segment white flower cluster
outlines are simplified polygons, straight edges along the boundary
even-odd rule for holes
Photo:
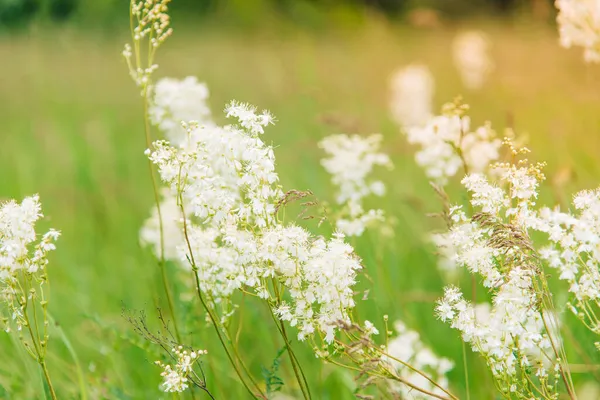
[[[418,332],[408,329],[402,321],[396,321],[394,325],[397,335],[389,340],[385,352],[388,356],[383,355],[383,361],[389,364],[400,378],[420,388],[441,396],[446,395],[441,389],[435,386],[421,374],[396,360],[401,360],[410,365],[415,369],[421,371],[443,388],[448,388],[449,384],[446,374],[454,367],[454,363],[449,359],[438,356],[422,342]],[[392,392],[399,394],[401,398],[417,400],[431,398],[430,396],[417,391],[406,385],[393,381],[389,381]]]
[[[0,288],[3,300],[6,304],[19,330],[27,323],[24,318],[21,300],[23,296],[33,296],[30,292],[24,293],[21,285],[18,280],[21,273],[31,276],[38,273],[43,273],[48,262],[47,257],[48,252],[55,249],[54,241],[60,236],[58,231],[51,229],[36,243],[37,236],[35,230],[35,223],[42,217],[41,206],[38,195],[34,195],[23,200],[20,204],[13,200],[0,205]],[[6,325],[7,330],[11,329]]]
[[[379,133],[364,137],[353,135],[338,134],[329,136],[319,142],[319,146],[326,152],[329,157],[322,159],[321,163],[328,173],[332,175],[332,183],[337,186],[339,190],[336,196],[336,203],[345,206],[336,222],[337,229],[348,236],[360,236],[370,222],[383,220],[383,210],[377,209],[364,210],[362,202],[364,197],[371,195],[382,196],[385,192],[385,185],[380,181],[369,181],[368,177],[375,166],[385,166],[391,169],[392,165],[388,155],[380,152],[379,150],[383,137]]]
[[[500,165],[500,182],[506,189],[495,185],[481,174],[468,175],[462,181],[470,194],[474,215],[469,219],[459,206],[451,208],[451,217],[455,223],[448,233],[440,235],[439,242],[451,245],[443,251],[458,265],[466,267],[470,273],[481,275],[484,285],[492,291],[493,304],[489,312],[477,312],[475,307],[464,299],[461,291],[453,286],[446,288],[444,297],[437,306],[438,316],[462,333],[462,339],[483,355],[502,388],[511,392],[524,389],[517,386],[530,367],[535,367],[536,375],[544,389],[556,384],[548,380],[550,366],[555,367],[551,372],[554,380],[558,379],[559,363],[555,356],[551,340],[556,344],[560,342],[553,331],[548,332],[548,326],[556,323],[544,315],[547,309],[542,308],[543,284],[539,283],[541,275],[527,230],[539,228],[540,222],[534,209],[539,182],[543,177],[538,166],[523,166]]]
[[[313,236],[301,227],[280,225],[276,215],[283,193],[278,185],[273,149],[265,144],[260,137],[267,125],[273,122],[273,117],[267,112],[259,113],[251,106],[233,102],[225,110],[227,115],[238,120],[238,124],[225,127],[186,125],[188,141],[174,148],[166,141],[155,142],[153,151],[148,151],[149,158],[156,165],[163,181],[168,185],[170,193],[163,204],[169,220],[162,231],[179,228],[182,233],[171,237],[183,241],[165,251],[165,255],[177,254],[180,262],[187,266],[191,260],[202,291],[215,303],[223,303],[237,290],[253,290],[255,294],[273,304],[277,315],[299,329],[298,337],[303,340],[319,330],[327,342],[332,342],[337,321],[349,321],[347,310],[354,306],[352,287],[361,263],[354,255],[352,247],[344,243],[342,234],[338,234],[329,240]],[[160,235],[151,229],[153,225],[149,223],[142,237],[156,248]],[[273,293],[273,279],[285,294]],[[174,205],[180,208],[180,219],[175,219]]]
[[[47,262],[45,253],[56,248],[52,242],[58,238],[59,232],[52,229],[43,236],[41,240],[36,246],[33,256],[29,254],[29,247],[36,239],[35,224],[42,216],[38,195],[25,198],[20,204],[14,201],[10,201],[2,205],[0,209],[0,279],[16,274],[20,269],[32,273],[44,268]]]
[[[435,88],[435,81],[428,67],[421,64],[412,64],[396,71],[393,75],[390,83],[391,93],[389,105],[391,115],[395,122],[406,129],[415,126],[421,126],[425,124],[433,114],[432,109],[433,96]]]
[[[409,142],[420,147],[415,156],[416,162],[422,167],[429,178],[440,184],[445,184],[448,179],[456,175],[462,167],[472,173],[480,173],[485,171],[491,163],[499,159],[499,150],[502,144],[488,123],[472,131],[470,127],[470,121],[469,117],[462,115],[447,105],[443,115],[433,117],[423,127],[413,127],[406,130],[406,135]]]
[[[176,362],[175,367],[157,360],[155,364],[163,369],[161,375],[163,378],[163,382],[160,387],[166,392],[184,392],[189,386],[190,381],[189,377],[194,374],[193,369],[194,365],[201,356],[207,354],[207,350],[190,351],[184,350],[182,346],[172,349]]]
[[[459,34],[454,38],[453,45],[453,56],[455,65],[459,72],[462,80],[465,86],[470,89],[476,90],[481,88],[492,71],[494,64],[489,53],[490,41],[488,37],[482,32],[478,31],[467,31]]]
[[[186,130],[182,126],[182,122],[194,121],[200,125],[212,125],[211,112],[207,104],[209,93],[207,85],[199,82],[196,77],[189,76],[181,80],[170,78],[162,78],[154,85],[153,96],[149,109],[150,121],[160,129],[171,143],[175,145],[182,144],[187,138]]]
[[[551,245],[542,249],[539,254],[547,261],[549,266],[557,269],[560,273],[559,278],[567,281],[570,285],[569,289],[576,299],[570,308],[586,325],[590,330],[600,335],[600,324],[597,317],[600,305],[600,189],[592,191],[584,191],[577,194],[573,201],[577,214],[564,213],[546,208],[540,210],[540,218],[543,222],[538,228],[548,234]]]
[[[574,45],[579,46],[584,48],[584,59],[588,62],[600,63],[600,1],[596,0],[556,0],[555,4],[559,12],[557,18],[559,28],[560,42],[563,47],[568,48]]]

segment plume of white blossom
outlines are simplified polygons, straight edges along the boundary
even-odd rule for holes
[[[600,335],[600,325],[597,318],[600,310],[600,188],[592,191],[582,191],[575,196],[573,202],[576,213],[567,213],[561,212],[556,209],[543,208],[540,212],[541,223],[538,228],[548,234],[550,245],[540,250],[540,255],[547,261],[549,266],[556,269],[559,273],[559,278],[569,283],[569,291],[573,294],[573,298],[569,306],[576,316],[593,332]]]
[[[391,91],[389,105],[391,115],[394,121],[405,129],[412,127],[424,125],[431,117],[433,113],[432,108],[433,98],[435,87],[435,81],[428,67],[421,64],[414,64],[398,69],[392,76],[390,83],[390,89]]]
[[[438,242],[448,247],[442,252],[458,267],[464,267],[472,274],[479,276],[492,295],[492,306],[488,312],[483,312],[464,299],[460,289],[452,286],[446,288],[444,298],[440,300],[436,308],[439,318],[461,332],[462,339],[483,356],[502,390],[508,393],[535,393],[525,382],[531,381],[530,371],[534,371],[535,379],[543,390],[556,393],[558,381],[563,373],[560,349],[562,345],[558,332],[556,318],[550,316],[553,311],[548,301],[549,295],[540,263],[529,235],[531,229],[539,229],[541,223],[535,208],[540,183],[544,178],[539,164],[529,165],[524,161],[517,164],[498,164],[498,181],[494,182],[480,174],[467,175],[462,182],[469,193],[473,213],[470,217],[459,207],[450,208],[450,218],[453,224],[448,232],[437,237]]]
[[[558,10],[557,22],[559,27],[560,41],[561,45],[566,48],[573,46],[584,47],[584,58],[586,62],[592,62],[596,63],[600,62],[600,0],[556,0],[555,4]]]
[[[194,363],[195,364],[201,356],[207,354],[207,350],[202,350],[192,351],[184,350],[182,346],[177,346],[179,347],[171,349],[176,362],[174,366],[158,361],[154,363],[164,370],[160,373],[163,380],[161,387],[165,392],[184,392],[189,386],[191,380],[189,376],[193,374]]]
[[[184,124],[188,139],[176,147],[165,141],[157,141],[147,153],[151,161],[157,165],[159,173],[181,211],[179,220],[172,218],[184,233],[179,246],[164,246],[176,250],[178,261],[188,267],[191,261],[201,289],[213,303],[227,303],[236,290],[249,291],[273,304],[275,315],[299,329],[299,340],[305,340],[319,332],[327,343],[332,343],[338,321],[350,321],[348,311],[354,307],[352,288],[361,265],[351,246],[345,243],[341,233],[330,239],[314,236],[302,228],[292,225],[281,225],[276,216],[284,194],[278,184],[273,148],[264,143],[261,137],[265,127],[273,122],[273,117],[267,112],[258,113],[254,107],[233,101],[224,112],[238,123],[224,127]],[[281,286],[284,298],[273,292],[273,279]],[[154,246],[159,235],[146,234]]]
[[[405,131],[409,143],[417,145],[419,149],[415,156],[416,162],[422,167],[429,178],[440,184],[444,184],[464,168],[467,172],[480,173],[486,171],[489,165],[500,157],[499,151],[502,144],[488,123],[474,130],[471,129],[470,118],[464,114],[464,107],[458,108],[453,104],[447,104],[444,108],[442,115],[433,117],[423,127],[413,127]]]
[[[207,104],[209,93],[207,85],[199,82],[196,77],[189,76],[181,80],[170,78],[162,78],[154,85],[153,96],[149,109],[149,120],[160,129],[172,144],[182,144],[187,138],[186,130],[182,126],[182,122],[194,121],[200,125],[212,125],[211,112]]]
[[[35,230],[35,224],[42,217],[41,206],[38,195],[25,198],[20,204],[13,200],[0,205],[0,288],[2,299],[8,311],[18,330],[29,323],[23,311],[24,303],[22,302],[23,296],[34,298],[37,292],[42,290],[31,287],[31,291],[25,292],[19,280],[20,273],[24,275],[27,280],[35,276],[39,279],[45,278],[45,270],[47,263],[47,253],[55,249],[54,241],[61,235],[58,231],[51,229],[43,235],[39,240]],[[10,331],[9,319],[8,317],[4,318],[5,330]]]
[[[452,361],[443,357],[439,357],[421,341],[419,333],[413,330],[408,329],[402,321],[396,321],[394,327],[397,335],[388,340],[385,352],[388,356],[383,356],[383,361],[389,364],[400,378],[411,384],[430,392],[442,396],[446,395],[439,387],[435,386],[422,374],[416,372],[415,370],[421,371],[440,386],[446,389],[450,386],[446,374],[455,366]],[[401,398],[417,400],[432,398],[428,395],[419,392],[404,384],[400,384],[395,381],[389,381],[392,392],[399,394]],[[396,360],[401,360],[415,369],[412,369]]]
[[[481,88],[494,68],[494,64],[489,53],[490,51],[490,40],[483,32],[477,31],[468,31],[458,34],[453,41],[453,57],[455,65],[458,70],[464,84],[468,89],[476,90]]]
[[[336,202],[344,207],[341,214],[336,221],[337,230],[349,236],[360,236],[370,222],[383,220],[383,211],[379,209],[363,210],[363,199],[369,195],[382,196],[385,192],[385,185],[380,180],[370,180],[369,176],[375,166],[383,166],[391,168],[392,164],[387,154],[380,152],[380,147],[383,137],[379,133],[364,137],[353,135],[338,134],[329,136],[319,142],[319,146],[327,153],[328,157],[321,160],[321,164],[331,176],[332,183],[337,186]]]

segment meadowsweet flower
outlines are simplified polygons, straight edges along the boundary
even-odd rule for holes
[[[467,31],[459,34],[454,38],[453,45],[453,54],[454,62],[466,87],[475,90],[482,87],[493,68],[493,62],[489,54],[490,40],[483,32],[477,31]]]
[[[600,62],[600,2],[597,0],[556,0],[555,4],[559,12],[557,18],[559,28],[560,42],[563,47],[568,48],[574,45],[579,46],[584,48],[584,58],[586,62]]]
[[[207,104],[209,93],[206,84],[198,82],[196,77],[190,76],[180,80],[169,78],[164,78],[159,80],[153,88],[153,97],[149,109],[149,115],[150,121],[160,129],[171,143],[177,145],[182,144],[187,138],[186,130],[182,126],[182,122],[186,122],[194,121],[199,125],[212,125],[210,109]]]
[[[480,173],[486,171],[491,162],[496,161],[499,157],[499,150],[502,144],[488,123],[474,131],[470,130],[470,119],[460,110],[451,104],[444,106],[445,110],[443,115],[432,117],[423,127],[413,127],[405,131],[409,143],[417,145],[419,149],[415,156],[416,162],[424,169],[427,176],[438,183],[445,184],[449,178],[454,176],[463,168],[469,172]]]
[[[351,246],[345,243],[343,234],[336,234],[330,239],[314,236],[304,229],[293,225],[283,225],[277,220],[276,215],[283,193],[278,185],[273,149],[261,140],[260,135],[273,118],[267,111],[257,115],[254,107],[234,102],[226,108],[226,113],[237,120],[236,124],[224,127],[210,126],[200,127],[195,124],[185,124],[188,141],[175,147],[164,141],[157,141],[148,155],[151,161],[157,165],[159,173],[169,192],[164,203],[168,220],[162,230],[180,228],[181,235],[173,234],[172,239],[182,240],[181,244],[165,245],[170,257],[174,248],[181,264],[192,269],[197,278],[200,289],[215,304],[229,305],[231,295],[237,290],[252,291],[259,297],[274,305],[274,312],[281,319],[298,328],[298,338],[303,341],[320,331],[326,343],[332,343],[338,321],[349,321],[348,310],[354,307],[353,290],[357,273],[362,267]],[[156,248],[156,224],[149,223],[145,235]],[[273,290],[273,279],[287,295],[283,297]],[[176,205],[180,211],[180,219],[176,219],[173,211]],[[230,315],[230,308],[225,314]]]
[[[461,332],[463,340],[470,345],[474,351],[482,354],[495,376],[501,384],[519,381],[519,374],[530,365],[538,365],[537,373],[546,376],[549,368],[553,369],[556,359],[552,357],[552,345],[546,330],[542,314],[536,305],[538,300],[536,295],[531,289],[534,277],[531,270],[517,268],[507,273],[506,282],[494,292],[493,303],[474,306],[464,299],[459,289],[451,286],[446,288],[444,298],[439,301],[436,310],[439,318]]]
[[[181,392],[185,391],[193,380],[191,377],[194,365],[202,355],[207,354],[206,350],[192,351],[184,350],[182,346],[172,349],[173,356],[176,362],[174,366],[164,363],[160,361],[156,361],[155,364],[163,369],[161,376],[163,377],[163,381],[160,387],[166,392]]]
[[[596,322],[596,317],[600,309],[600,189],[590,191],[582,191],[575,196],[573,202],[575,210],[573,214],[561,212],[557,209],[542,208],[539,213],[541,222],[538,226],[538,230],[547,233],[550,244],[540,251],[541,257],[545,259],[550,267],[559,270],[559,278],[569,283],[569,290],[574,296],[570,307],[586,326],[595,333],[600,334],[600,327]],[[576,310],[586,310],[585,314]]]
[[[435,86],[434,79],[428,67],[421,64],[413,64],[396,71],[393,75],[390,82],[391,93],[389,106],[392,117],[396,123],[406,129],[411,127],[424,125],[432,115],[432,105]]]
[[[43,299],[42,287],[37,288],[29,280],[38,279],[42,281],[47,278],[45,272],[48,253],[56,248],[54,244],[60,234],[57,230],[50,229],[36,244],[37,235],[35,229],[36,222],[42,217],[41,207],[39,196],[35,195],[30,197],[26,197],[20,204],[13,200],[0,205],[0,288],[2,299],[18,330],[29,323],[23,311],[24,306],[21,299],[25,297]],[[31,285],[32,292],[24,292],[22,280],[28,280],[27,286]],[[8,332],[11,328],[7,321],[5,328]]]
[[[266,255],[273,267],[272,273],[284,281],[290,292],[291,304],[285,303],[275,311],[283,320],[289,320],[292,326],[298,325],[300,329],[298,336],[299,340],[303,340],[317,329],[325,334],[324,340],[328,343],[332,342],[338,321],[349,321],[347,310],[355,306],[352,287],[356,282],[356,274],[362,268],[359,260],[353,253],[352,247],[343,241],[344,235],[336,234],[330,241],[323,238],[310,238],[308,233],[301,228],[293,227],[279,227],[265,233],[265,243],[260,252]]]
[[[398,321],[393,325],[397,335],[389,340],[385,351],[386,355],[382,357],[384,362],[389,364],[398,376],[407,382],[433,393],[443,396],[444,392],[439,388],[435,386],[425,377],[413,369],[421,371],[443,388],[448,388],[449,384],[446,374],[453,368],[454,364],[451,360],[438,356],[421,341],[419,333],[407,328],[403,322]],[[394,381],[389,381],[392,392],[399,394],[402,398],[413,399],[427,399],[431,397],[415,390],[408,386]],[[414,369],[409,368],[397,360],[411,365]]]
[[[375,166],[385,166],[391,169],[392,163],[386,154],[379,152],[382,135],[378,134],[369,136],[364,138],[357,135],[350,136],[343,134],[339,134],[326,137],[319,142],[319,146],[329,155],[320,162],[331,176],[332,183],[338,187],[336,203],[345,206],[336,222],[337,229],[349,236],[360,236],[370,222],[383,220],[383,211],[378,209],[365,211],[362,204],[363,198],[371,195],[382,196],[385,192],[385,185],[380,181],[372,181],[367,178]]]
[[[537,254],[529,237],[529,231],[543,226],[534,208],[540,181],[544,178],[539,164],[529,165],[524,160],[516,164],[497,164],[496,182],[481,174],[468,174],[462,181],[469,193],[473,214],[469,217],[460,208],[452,208],[450,217],[454,223],[448,232],[436,236],[437,243],[445,247],[441,253],[458,268],[464,267],[471,273],[479,276],[492,295],[492,306],[475,306],[464,299],[460,290],[452,286],[446,288],[444,298],[439,301],[436,311],[439,318],[461,332],[462,339],[483,356],[502,390],[510,392],[515,390],[527,396],[537,392],[527,385],[523,385],[525,375],[533,374],[542,387],[556,389],[559,377],[551,370],[557,365],[562,372],[562,365],[556,349],[562,346],[558,330],[548,328],[557,326],[555,317],[549,316],[553,310],[547,300],[550,296]]]

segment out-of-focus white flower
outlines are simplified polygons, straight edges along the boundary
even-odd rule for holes
[[[395,122],[406,129],[415,126],[421,126],[426,123],[432,115],[432,106],[435,87],[434,79],[428,67],[421,64],[413,64],[397,70],[393,75],[390,82],[391,95],[389,104],[391,115]]]
[[[600,63],[600,0],[556,0],[555,4],[559,12],[557,18],[559,28],[560,42],[563,47],[568,48],[574,45],[579,46],[584,48],[584,59],[588,62]]]
[[[184,243],[184,239],[182,231],[182,217],[180,209],[177,203],[177,199],[167,191],[163,191],[163,197],[160,205],[160,209],[162,220],[162,246],[164,246],[164,258],[170,260],[174,260],[178,258],[178,247]],[[140,241],[143,246],[151,246],[154,253],[157,257],[161,258],[161,234],[160,225],[161,221],[156,205],[152,210],[151,216],[146,221],[140,231]]]
[[[188,123],[194,121],[201,125],[213,125],[211,118],[211,111],[207,104],[209,94],[208,87],[203,83],[198,82],[197,77],[189,76],[181,80],[170,78],[163,78],[158,81],[154,87],[153,96],[149,109],[149,115],[151,122],[159,128],[165,135],[168,140],[175,145],[182,144],[186,139],[186,131],[182,126],[182,122]]]
[[[405,130],[409,143],[417,145],[419,149],[415,155],[416,162],[422,167],[429,178],[440,184],[445,184],[449,178],[454,176],[465,166],[466,172],[477,173],[485,172],[491,163],[499,158],[499,152],[502,142],[496,136],[489,123],[471,131],[469,117],[452,112],[446,112],[445,114],[431,118],[424,127],[415,127]]]
[[[459,72],[465,86],[470,89],[479,89],[484,85],[485,81],[494,68],[494,64],[489,53],[490,41],[488,37],[483,32],[477,31],[469,31],[458,34],[454,39],[453,44],[453,56],[455,65]]]
[[[439,357],[420,340],[419,332],[407,329],[403,322],[397,321],[394,325],[397,335],[389,340],[385,352],[390,356],[406,363],[425,374],[435,382],[444,388],[448,388],[449,384],[446,374],[454,367],[454,363],[447,358]],[[384,362],[389,364],[400,378],[418,387],[443,397],[444,393],[440,388],[435,386],[426,378],[400,362],[385,355],[382,358]],[[411,399],[429,399],[429,396],[415,390],[404,384],[390,381],[390,385],[393,392],[400,394],[402,398]]]
[[[370,195],[382,196],[385,192],[385,185],[380,181],[369,180],[368,177],[375,166],[385,166],[391,169],[392,165],[387,154],[381,153],[379,149],[383,138],[379,133],[364,137],[353,135],[338,134],[329,136],[319,142],[319,146],[327,153],[329,157],[322,159],[321,163],[332,176],[332,182],[339,189],[336,195],[336,202],[340,205],[346,205],[335,225],[340,231],[349,236],[360,236],[370,222],[383,220],[383,211],[378,209],[365,211],[362,204],[363,198]]]

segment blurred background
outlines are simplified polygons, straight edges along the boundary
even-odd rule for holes
[[[410,17],[415,8],[425,8],[439,12],[451,18],[463,18],[481,14],[507,15],[517,12],[530,12],[538,18],[547,19],[551,13],[552,1],[548,0],[359,0],[181,0],[172,2],[171,12],[194,17],[198,21],[218,17],[233,23],[258,26],[270,18],[280,18],[285,22],[291,22],[304,26],[317,27],[324,24],[328,26],[332,23],[353,24],[362,19],[365,13],[378,13],[392,20],[399,20]],[[61,23],[65,22],[91,24],[104,27],[124,20],[122,10],[125,0],[0,0],[0,22],[4,28],[27,26],[34,21],[46,20]]]
[[[367,269],[358,289],[372,291],[361,307],[363,316],[401,318],[438,354],[457,360],[450,377],[454,390],[462,399],[466,391],[459,336],[435,318],[432,310],[446,280],[437,270],[435,253],[426,236],[443,225],[425,215],[441,207],[421,169],[414,163],[414,153],[388,112],[390,75],[398,68],[416,62],[427,64],[435,80],[435,109],[461,94],[470,106],[474,126],[490,120],[500,134],[508,126],[527,139],[534,161],[547,161],[548,184],[539,201],[543,204],[568,203],[574,191],[597,187],[600,180],[600,66],[584,64],[580,49],[565,50],[559,46],[552,1],[540,0],[173,0],[171,4],[174,33],[157,55],[158,76],[197,76],[209,86],[214,120],[225,122],[220,111],[231,98],[272,110],[278,121],[264,136],[274,144],[283,188],[312,189],[320,200],[333,200],[332,187],[319,161],[323,156],[316,143],[332,133],[384,134],[384,151],[391,154],[396,170],[382,174],[389,192],[378,204],[396,221],[395,236],[384,243],[368,234],[353,242]],[[120,52],[129,40],[128,0],[0,0],[0,199],[19,198],[39,192],[46,217],[39,230],[52,225],[63,232],[51,261],[51,312],[66,335],[54,334],[49,362],[64,398],[77,398],[76,365],[82,365],[91,399],[141,399],[158,397],[159,372],[121,316],[122,307],[153,312],[154,306],[163,306],[158,268],[150,252],[139,245],[138,233],[154,201],[147,166],[141,101]],[[477,90],[466,88],[452,62],[452,40],[458,33],[472,28],[484,32],[491,42],[490,54],[495,67],[483,87]],[[41,391],[37,371],[8,336],[0,336],[0,359],[12,359],[15,363],[0,363],[0,398],[29,399]],[[235,383],[209,329],[190,335],[188,344],[209,350],[208,379],[217,398],[244,398],[243,388]],[[320,364],[309,349],[300,345],[301,361],[312,365],[309,377],[320,399],[353,399],[352,374]],[[270,364],[276,352],[270,328],[253,323],[268,318],[258,306],[245,308],[241,323],[252,324],[253,335],[240,338],[253,371]],[[574,322],[575,347],[568,350],[579,367],[574,376],[579,387],[597,380],[599,357],[583,327]],[[471,376],[469,383],[472,399],[494,399],[493,388],[476,355],[470,354]],[[172,265],[169,271],[182,299],[190,295],[186,281]],[[201,322],[204,317],[192,306],[180,313]],[[285,392],[294,393],[291,372],[284,369]]]

